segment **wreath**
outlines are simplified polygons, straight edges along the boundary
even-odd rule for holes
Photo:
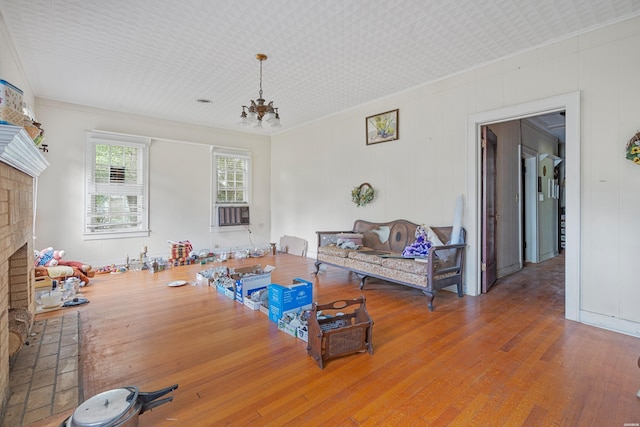
[[[626,158],[634,162],[635,163],[640,165],[640,131],[631,138],[627,144],[626,149]]]
[[[373,200],[375,192],[371,185],[368,183],[364,183],[357,187],[354,187],[351,193],[353,203],[355,203],[358,207],[367,205]]]

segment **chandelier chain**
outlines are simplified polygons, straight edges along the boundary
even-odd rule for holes
[[[262,81],[262,74],[263,76],[262,69],[263,59],[259,59],[260,63],[260,76],[259,93],[259,97],[261,100],[263,96]]]

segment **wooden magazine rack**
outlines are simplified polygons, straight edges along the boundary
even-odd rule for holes
[[[324,361],[350,354],[367,351],[373,355],[372,338],[372,330],[373,322],[366,309],[364,296],[355,299],[347,300],[339,300],[326,304],[313,303],[310,317],[308,321],[308,329],[309,333],[307,350],[309,355],[317,362],[320,368],[324,369]],[[338,312],[348,307],[358,305],[351,313]],[[317,318],[320,311],[322,311],[320,320]],[[332,311],[332,313],[325,313],[325,311]],[[322,315],[330,315],[331,317],[326,317]]]

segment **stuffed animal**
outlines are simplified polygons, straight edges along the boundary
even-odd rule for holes
[[[77,277],[80,281],[82,283],[81,286],[85,286],[89,284],[89,277],[84,274],[81,270],[76,267],[59,265],[57,266],[48,267],[42,266],[36,266],[34,269],[35,277],[39,277],[46,276],[50,277],[51,279],[64,280],[69,277]]]
[[[404,249],[402,255],[407,258],[423,257],[427,256],[432,245],[427,236],[427,232],[424,226],[420,224],[416,229],[415,233],[416,241]]]
[[[53,259],[53,250],[49,251],[49,248],[38,251],[34,251],[34,267],[43,266],[46,264],[52,259]]]
[[[41,252],[34,251],[35,258],[34,267],[44,267],[67,266],[78,270],[86,276],[89,277],[94,277],[95,273],[93,270],[91,265],[76,261],[66,260],[62,259],[65,254],[65,250],[55,250],[51,247],[39,251]]]
[[[34,265],[35,266],[46,266],[44,267],[54,266],[58,265],[60,260],[64,257],[65,251],[61,250],[55,250],[51,247],[49,247],[44,249],[39,252],[35,252],[36,259]]]
[[[58,266],[69,266],[77,269],[84,273],[88,277],[95,277],[95,271],[93,270],[91,265],[87,264],[77,261],[66,260],[60,259],[58,262]]]

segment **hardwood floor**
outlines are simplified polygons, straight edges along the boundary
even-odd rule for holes
[[[165,284],[177,279],[192,280],[204,266],[179,267],[155,274],[144,271],[98,276],[83,292],[91,302],[80,307],[82,375],[85,399],[105,390],[134,384],[145,392],[178,383],[173,402],[140,415],[140,426],[292,425],[353,426],[357,425],[614,426],[640,422],[640,400],[636,396],[639,386],[640,339],[564,320],[563,261],[561,257],[526,268],[523,272],[501,279],[486,296],[458,298],[455,293],[442,292],[435,298],[435,312],[427,311],[427,299],[420,291],[384,282],[371,282],[360,292],[356,276],[331,267],[313,276],[313,260],[287,255],[276,255],[257,259],[227,261],[231,265],[269,264],[276,266],[271,281],[287,285],[297,276],[314,282],[314,300],[323,303],[365,294],[368,312],[374,320],[373,337],[374,354],[356,354],[329,361],[322,371],[307,353],[305,343],[278,330],[262,313],[251,311],[207,287],[189,286],[170,288]],[[69,414],[62,414],[32,426],[56,425]]]

